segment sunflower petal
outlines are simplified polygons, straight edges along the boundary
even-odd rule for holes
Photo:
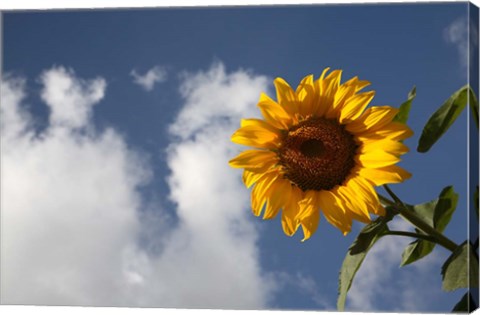
[[[252,210],[255,216],[259,216],[260,215],[264,205],[267,200],[266,195],[268,190],[271,186],[278,178],[278,174],[272,173],[265,173],[257,182],[252,190],[251,195],[251,200]]]
[[[298,86],[296,90],[297,99],[300,101],[304,100],[308,95],[313,87],[313,75],[309,75],[305,77],[304,77]]]
[[[295,93],[287,82],[282,78],[277,78],[273,81],[276,88],[277,96],[277,101],[285,110],[288,113],[293,117],[298,111],[298,105],[297,98]]]
[[[343,85],[351,87],[355,88],[354,89],[355,93],[370,85],[371,84],[369,81],[363,80],[359,80],[357,76],[349,80],[344,83]]]
[[[401,155],[409,152],[409,148],[401,142],[395,141],[387,138],[387,139],[368,141],[366,139],[360,147],[359,153],[364,154],[375,150],[379,150],[379,149],[394,155]]]
[[[301,224],[304,235],[302,242],[306,240],[311,237],[318,227],[319,222],[320,218],[320,209],[319,211],[320,206],[318,200],[318,192],[311,190],[306,192],[305,196],[299,203],[299,211],[296,218]]]
[[[323,80],[323,84],[322,89],[320,96],[320,100],[321,106],[326,107],[326,111],[325,114],[327,118],[333,118],[337,116],[337,110],[334,106],[334,102],[335,96],[340,86],[340,83],[342,71],[340,70],[334,70]]]
[[[304,237],[301,241],[303,242],[310,238],[316,231],[318,227],[320,219],[320,213],[319,209],[314,210],[316,211],[312,211],[311,215],[307,217],[300,222],[304,236]]]
[[[397,163],[401,160],[398,156],[388,153],[380,149],[375,150],[371,151],[355,156],[357,157],[355,158],[360,165],[367,168],[379,168],[392,165]]]
[[[326,89],[323,93],[327,94],[331,93],[333,97],[333,95],[336,91],[340,84],[342,72],[342,70],[333,70],[324,80],[327,85]]]
[[[241,128],[246,127],[257,127],[262,128],[268,130],[273,133],[278,134],[280,134],[280,130],[267,122],[263,120],[254,118],[249,118],[251,119],[241,119],[241,123],[240,121]]]
[[[373,106],[366,110],[360,117],[346,125],[346,129],[351,132],[358,133],[368,130],[376,130],[390,123],[398,112],[398,109],[388,106]]]
[[[286,235],[291,236],[296,232],[300,224],[296,217],[298,213],[298,204],[302,197],[302,192],[296,187],[292,187],[291,196],[289,204],[283,209],[282,214],[282,227]]]
[[[368,92],[361,93],[353,96],[346,100],[344,105],[341,109],[339,119],[340,123],[344,123],[347,121],[354,120],[360,116],[371,101],[376,93],[373,90]]]
[[[338,112],[338,109],[343,107],[346,100],[347,100],[352,97],[355,93],[355,87],[350,86],[343,84],[338,89],[334,97],[334,99],[332,111]],[[331,115],[334,116],[338,116],[336,115]]]
[[[232,142],[239,144],[250,146],[258,148],[267,148],[269,149],[276,148],[278,144],[279,134],[280,136],[278,129],[261,120],[253,119],[244,119],[241,124],[241,128],[240,128],[233,134],[231,138]]]
[[[379,139],[388,138],[392,140],[403,140],[412,136],[413,132],[409,127],[404,124],[396,122],[392,122],[378,129],[372,130],[368,130],[364,132],[357,134],[357,136],[362,142],[365,138],[370,139]]]
[[[247,150],[242,152],[236,157],[228,162],[230,166],[236,168],[244,168],[248,170],[256,170],[257,172],[266,170],[273,166],[277,161],[277,156],[274,152],[270,151],[262,150]]]
[[[305,194],[304,198],[298,203],[299,207],[299,210],[296,217],[298,220],[302,220],[304,218],[309,216],[313,210],[315,208],[319,209],[318,200],[318,192],[314,190],[308,190]]]
[[[365,196],[361,195],[364,193],[361,191],[359,191],[358,187],[351,185],[339,186],[337,190],[337,195],[342,197],[346,206],[346,208],[350,214],[353,213],[357,215],[357,219],[362,222],[369,223],[371,219],[369,214],[368,207]]]
[[[342,197],[335,193],[331,191],[324,190],[319,192],[320,195],[318,199],[319,204],[322,211],[327,221],[331,224],[339,229],[345,236],[351,229],[352,219],[346,213],[346,206],[344,202]]]
[[[256,173],[251,171],[245,170],[244,171],[242,176],[242,180],[246,187],[249,188],[259,180],[264,174],[265,173]]]
[[[381,168],[361,168],[359,171],[359,175],[365,178],[375,185],[378,186],[385,184],[392,183],[399,183],[404,181],[410,178],[411,174],[402,168],[395,165],[385,167]]]
[[[354,176],[347,181],[347,186],[356,192],[356,196],[362,198],[366,206],[366,210],[370,213],[376,214],[376,211],[380,204],[377,194],[371,184],[360,176]]]
[[[293,124],[292,117],[286,112],[284,108],[274,101],[263,92],[260,97],[259,101],[257,105],[259,107],[262,114],[266,121],[271,125],[279,129],[287,129]]]
[[[291,187],[290,183],[286,180],[281,179],[277,179],[271,186],[267,194],[267,199],[268,199],[264,214],[262,219],[272,219],[277,215],[281,208],[285,208],[285,206],[289,203],[291,196]]]
[[[313,103],[312,110],[313,115],[315,115],[319,117],[321,117],[325,116],[326,112],[327,112],[328,108],[327,104],[323,103],[322,100],[323,91],[325,90],[324,85],[324,79],[326,75],[326,73],[331,69],[329,68],[325,68],[322,73],[318,79],[314,81],[315,98]]]
[[[314,103],[315,94],[314,87],[313,75],[307,75],[301,82],[298,86],[296,90],[297,99],[299,103],[298,108],[300,114],[305,117],[310,114],[311,114],[313,109]]]

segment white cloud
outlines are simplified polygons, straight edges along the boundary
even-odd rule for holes
[[[281,291],[285,288],[289,288],[291,291],[294,287],[298,292],[298,294],[304,297],[308,297],[317,305],[319,309],[324,310],[330,310],[335,309],[336,306],[330,301],[327,299],[326,295],[322,294],[318,286],[317,281],[310,276],[306,275],[301,272],[291,274],[284,272],[278,272],[275,276],[277,290]]]
[[[51,112],[50,117],[50,125],[63,125],[70,128],[80,128],[85,126],[89,121],[93,105],[103,99],[106,87],[106,81],[102,78],[98,78],[91,80],[83,80],[76,77],[73,70],[69,70],[62,67],[58,67],[43,73],[40,79],[45,88],[42,90],[41,97],[45,103],[49,106]]]
[[[151,172],[147,160],[131,149],[113,128],[98,133],[91,124],[91,108],[104,97],[106,85],[103,79],[85,81],[76,77],[73,71],[58,67],[43,73],[40,81],[43,85],[42,98],[50,110],[50,126],[38,136],[34,134],[22,101],[24,90],[22,81],[7,77],[2,83],[2,152],[1,288],[3,304],[146,306],[247,309],[266,307],[273,289],[273,284],[260,268],[256,242],[258,235],[249,218],[247,190],[241,185],[239,173],[229,169],[227,162],[238,150],[228,140],[241,118],[254,108],[260,91],[266,88],[266,78],[242,71],[226,74],[222,65],[216,64],[210,70],[184,77],[182,87],[185,104],[171,128],[175,140],[168,149],[169,182],[172,200],[177,204],[178,224],[172,225],[167,215],[154,203],[147,208],[137,189],[148,182]],[[234,103],[241,108],[224,108],[229,99],[210,98],[207,90],[241,101]],[[181,127],[192,113],[201,116],[194,129]]]
[[[25,136],[24,133],[28,133],[31,121],[30,116],[28,112],[17,106],[26,96],[24,92],[25,80],[19,78],[15,78],[7,76],[5,81],[1,83],[1,99],[2,103],[0,108],[1,112],[1,117],[0,132],[2,136],[2,140],[5,139],[10,140],[13,138],[20,136]]]
[[[435,301],[441,293],[441,286],[440,271],[442,258],[438,254],[438,247],[428,256],[410,265],[400,268],[401,256],[404,249],[413,239],[397,236],[385,236],[376,243],[367,255],[354,280],[347,296],[346,309],[350,311],[369,311],[373,310],[382,311],[382,306],[388,305],[388,310],[395,309],[402,312],[409,311],[419,312],[431,310],[431,305],[426,301]],[[411,225],[400,219],[396,219],[389,224],[392,230],[411,230]],[[436,268],[437,272],[430,272]]]
[[[228,165],[228,160],[234,156],[238,149],[230,141],[230,136],[238,126],[241,117],[249,116],[254,109],[260,92],[266,89],[268,79],[242,71],[227,74],[222,64],[217,63],[208,71],[183,76],[183,83],[180,88],[185,101],[184,106],[170,129],[176,140],[168,149],[168,165],[172,172],[168,180],[171,190],[171,199],[178,205],[177,212],[182,224],[172,237],[173,244],[164,255],[162,263],[177,267],[181,274],[169,273],[170,277],[178,279],[175,285],[186,287],[184,300],[189,300],[192,306],[213,307],[227,306],[231,308],[265,308],[271,287],[266,277],[262,275],[259,264],[256,243],[257,233],[248,219],[250,214],[247,210],[249,201],[248,192],[242,185],[239,172],[233,171]],[[172,303],[182,297],[171,295]]]
[[[455,45],[457,49],[459,56],[459,62],[462,67],[468,67],[469,56],[471,59],[474,55],[473,53],[478,45],[478,35],[477,28],[473,24],[469,27],[467,17],[462,17],[457,19],[447,26],[444,30],[444,37],[447,43]]]
[[[122,138],[112,128],[98,134],[92,131],[83,135],[78,131],[78,127],[87,127],[90,108],[102,98],[106,86],[103,80],[83,81],[76,78],[73,73],[62,68],[54,68],[43,73],[41,81],[44,85],[42,97],[50,108],[50,127],[37,137],[29,127],[28,117],[20,105],[24,91],[21,80],[8,78],[2,82],[2,132],[2,149],[1,153],[2,169],[1,177],[2,227],[1,261],[2,275],[2,302],[14,304],[47,304],[98,305],[119,304],[128,299],[126,271],[123,263],[127,254],[135,246],[133,237],[140,228],[135,211],[141,205],[135,189],[148,178],[148,173],[138,165],[142,164],[138,156],[127,148]]]
[[[134,69],[129,73],[133,78],[133,82],[141,86],[144,90],[148,91],[152,91],[156,82],[160,83],[167,80],[167,72],[165,68],[159,66],[155,66],[142,75],[140,74]]]

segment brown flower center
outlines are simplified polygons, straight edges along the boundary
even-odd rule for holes
[[[350,173],[355,163],[354,159],[357,149],[357,145],[352,135],[343,128],[337,121],[324,118],[310,118],[296,125],[289,129],[279,149],[278,154],[281,164],[285,172],[285,177],[304,191],[309,190],[329,190],[342,183]]]

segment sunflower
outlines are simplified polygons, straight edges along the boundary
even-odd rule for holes
[[[262,93],[257,104],[264,119],[242,119],[240,128],[230,137],[234,143],[254,147],[241,153],[229,162],[230,166],[244,169],[242,179],[247,188],[253,187],[251,194],[251,205],[254,215],[260,216],[263,210],[263,219],[272,219],[281,211],[281,222],[285,234],[291,236],[302,226],[305,241],[317,230],[321,212],[329,223],[338,228],[345,235],[350,231],[353,220],[367,223],[371,222],[370,214],[382,216],[385,212],[373,187],[389,183],[399,183],[411,177],[409,173],[395,164],[400,161],[399,156],[409,151],[402,141],[414,134],[407,126],[393,120],[399,110],[388,106],[374,106],[366,108],[374,96],[374,91],[359,92],[371,83],[355,77],[341,84],[341,70],[335,70],[327,75],[328,67],[315,82],[312,74],[305,77],[294,91],[284,79],[278,78],[274,79],[277,101]]]

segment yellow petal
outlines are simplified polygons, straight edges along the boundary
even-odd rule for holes
[[[365,111],[359,118],[347,124],[346,127],[347,130],[354,133],[359,133],[368,130],[375,130],[380,128],[390,123],[395,116],[398,112],[398,109],[388,106],[373,106]]]
[[[340,123],[344,123],[348,121],[354,120],[360,116],[371,101],[376,93],[373,90],[368,92],[361,93],[353,96],[346,100],[344,105],[340,112],[339,119]]]
[[[352,219],[346,215],[346,206],[341,197],[331,191],[324,190],[319,192],[320,195],[318,199],[319,204],[322,211],[327,221],[342,231],[345,236],[351,229]]]
[[[318,80],[321,81],[323,81],[325,78],[327,73],[330,69],[330,67],[328,67],[324,69]]]
[[[347,211],[356,214],[356,219],[362,222],[366,223],[370,223],[370,217],[366,200],[365,196],[362,196],[363,192],[357,189],[359,188],[351,185],[346,186],[339,186],[337,190],[337,195],[343,198]]]
[[[315,96],[313,77],[313,75],[307,75],[301,82],[298,86],[296,92],[298,103],[298,107],[299,113],[305,117],[312,114]]]
[[[270,149],[275,148],[279,145],[278,140],[280,135],[278,129],[261,120],[253,119],[244,119],[241,124],[241,128],[240,128],[233,134],[231,138],[232,142],[239,144],[250,146],[258,148],[266,148]]]
[[[356,203],[354,199],[361,199],[366,206],[362,209],[367,212],[376,214],[377,210],[380,205],[379,201],[378,196],[373,187],[369,182],[360,176],[354,176],[350,178],[350,179],[346,181],[346,186],[354,192],[353,196],[352,203]]]
[[[318,200],[319,195],[317,191],[310,190],[305,193],[305,197],[299,202],[299,211],[296,218],[301,224],[304,235],[303,241],[304,241],[311,237],[318,227],[320,216],[319,217],[320,209],[319,211],[320,206]]]
[[[236,157],[229,161],[229,166],[236,168],[243,168],[251,170],[263,171],[271,167],[276,164],[278,159],[276,154],[272,151],[260,150],[247,150],[242,152]]]
[[[334,70],[323,80],[322,91],[321,89],[320,105],[326,108],[325,116],[328,118],[338,117],[337,109],[334,106],[334,99],[338,89],[340,85],[341,76],[342,72],[341,70]]]
[[[315,97],[312,110],[313,114],[319,117],[323,117],[326,113],[329,108],[325,102],[322,102],[323,97],[322,96],[325,89],[324,84],[324,79],[326,75],[330,68],[326,68],[322,73],[319,78],[314,83]]]
[[[259,180],[264,174],[265,173],[256,173],[248,170],[244,170],[242,177],[242,180],[246,187],[249,188]]]
[[[277,78],[273,81],[276,88],[277,95],[277,99],[278,103],[282,106],[289,115],[293,117],[298,111],[298,104],[295,92],[292,89],[288,83],[282,78]]]
[[[267,192],[270,187],[278,178],[278,174],[274,173],[265,173],[257,182],[252,190],[251,194],[251,198],[252,210],[255,216],[260,216],[263,206],[267,200],[266,201],[266,196]]]
[[[369,151],[369,152],[357,155],[355,159],[362,166],[368,168],[379,168],[392,165],[398,163],[401,159],[395,155],[386,152],[380,149]]]
[[[296,232],[300,224],[296,217],[298,213],[298,204],[300,200],[301,200],[303,196],[301,190],[293,186],[292,188],[290,201],[288,205],[283,209],[282,214],[282,227],[286,235],[291,236]]]
[[[342,84],[346,86],[353,87],[355,91],[356,92],[357,92],[370,85],[371,83],[368,81],[363,80],[359,80],[358,77],[355,77]]]
[[[297,219],[300,220],[311,215],[311,213],[314,209],[315,208],[319,209],[318,198],[318,191],[313,190],[309,190],[305,192],[304,197],[298,204],[299,206],[299,210],[297,214]]]
[[[343,108],[345,101],[352,97],[355,93],[355,88],[351,86],[345,85],[341,85],[338,89],[334,97],[333,108],[337,114],[339,108]],[[334,115],[337,116],[339,115]]]
[[[327,90],[323,91],[326,93],[332,92],[332,97],[333,95],[333,94],[340,85],[342,70],[333,70],[324,80],[324,81],[327,85]]]
[[[292,117],[286,112],[284,108],[274,101],[268,96],[264,93],[261,94],[259,101],[257,105],[259,107],[262,114],[266,121],[271,125],[279,129],[283,129],[285,130],[289,128],[293,123]]]
[[[412,136],[413,132],[409,127],[404,124],[396,122],[391,122],[386,125],[378,129],[372,130],[368,130],[364,132],[356,134],[357,136],[362,142],[365,138],[368,139],[377,139],[388,138],[392,140],[403,140]]]
[[[409,148],[405,145],[403,143],[386,138],[387,139],[371,140],[365,140],[359,149],[359,153],[362,154],[369,153],[367,152],[378,150],[382,150],[391,154],[396,155],[401,155],[409,152]]]
[[[318,227],[320,219],[320,212],[318,208],[316,210],[311,213],[311,215],[305,218],[300,222],[304,236],[305,237],[302,239],[302,243],[303,242],[310,238],[316,231]]]
[[[305,77],[304,77],[298,86],[296,90],[297,100],[302,101],[307,97],[308,97],[310,92],[313,88],[313,75],[309,75]]]
[[[361,168],[359,171],[359,175],[365,178],[377,186],[390,183],[399,183],[404,181],[410,178],[411,174],[400,167],[395,165],[390,166],[381,168],[373,168],[375,169],[367,168]]]
[[[263,219],[271,219],[275,217],[278,213],[281,208],[285,208],[286,205],[288,205],[291,197],[291,186],[290,181],[279,178],[272,184],[268,191],[266,196],[268,200],[263,217]]]
[[[241,124],[241,128],[244,127],[257,127],[268,130],[269,131],[276,134],[280,134],[280,130],[267,122],[263,120],[254,118],[249,118],[251,119],[241,119],[240,126]]]

